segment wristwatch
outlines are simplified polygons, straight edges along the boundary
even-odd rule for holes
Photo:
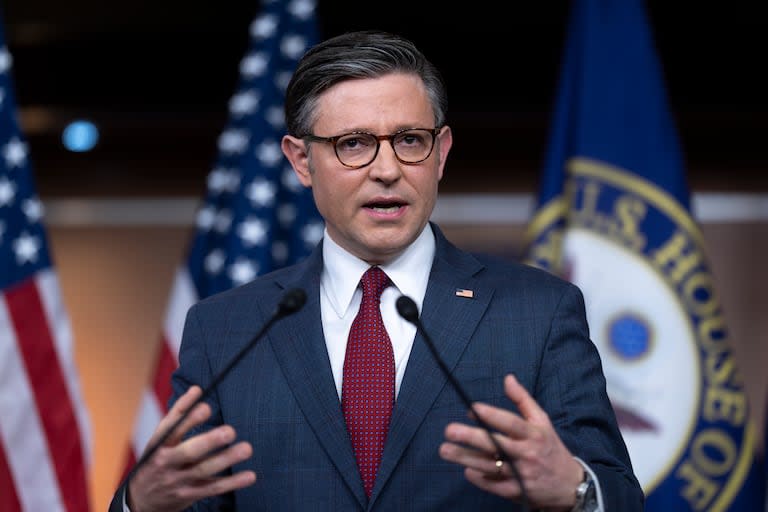
[[[585,470],[583,480],[577,487],[575,492],[576,496],[576,503],[570,512],[590,512],[597,509],[597,501],[595,484],[589,472]]]

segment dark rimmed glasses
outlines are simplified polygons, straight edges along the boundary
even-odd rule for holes
[[[354,132],[331,137],[321,137],[310,134],[303,136],[302,139],[315,142],[324,142],[333,145],[337,157],[341,164],[350,169],[358,169],[370,164],[377,156],[382,139],[390,142],[397,160],[404,164],[417,164],[427,159],[433,151],[435,140],[441,129],[413,128],[403,130],[387,135],[377,135],[365,132]]]

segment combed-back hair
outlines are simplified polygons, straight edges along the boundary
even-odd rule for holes
[[[447,93],[443,79],[439,71],[411,41],[395,34],[379,31],[357,31],[345,33],[321,42],[307,51],[300,61],[286,89],[285,118],[288,133],[293,136],[302,137],[311,133],[318,99],[323,92],[339,82],[355,79],[375,78],[394,73],[412,74],[421,77],[433,109],[435,126],[444,126],[447,109]]]

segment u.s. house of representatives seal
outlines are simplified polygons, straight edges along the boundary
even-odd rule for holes
[[[554,271],[578,285],[584,293],[591,336],[601,354],[609,394],[637,476],[647,496],[659,491],[670,510],[723,510],[731,503],[750,467],[754,441],[742,379],[735,365],[723,313],[703,251],[702,236],[685,207],[662,189],[630,172],[592,160],[575,158],[568,162],[569,177],[564,195],[542,210],[532,224],[533,240],[530,253],[531,263]]]

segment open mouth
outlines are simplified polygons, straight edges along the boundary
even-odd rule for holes
[[[365,207],[377,213],[387,214],[396,213],[405,204],[397,202],[375,202],[364,205]]]

